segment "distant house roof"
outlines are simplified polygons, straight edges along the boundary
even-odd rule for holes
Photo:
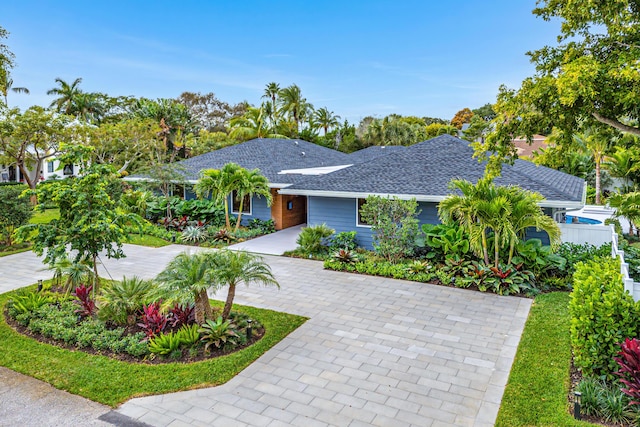
[[[264,176],[273,184],[291,184],[308,177],[301,173],[300,169],[318,168],[319,173],[322,173],[324,167],[332,166],[349,165],[353,163],[348,154],[337,151],[301,140],[279,139],[253,139],[234,146],[230,146],[178,162],[177,166],[183,168],[186,180],[196,181],[199,177],[202,169],[219,169],[231,162],[235,163],[247,169],[259,169]],[[284,170],[291,170],[289,174],[278,174]]]
[[[359,163],[323,176],[312,177],[279,191],[283,194],[312,195],[328,197],[365,197],[370,194],[393,195],[403,198],[415,197],[418,201],[429,201],[438,202],[453,192],[448,187],[449,182],[456,177],[474,182],[483,176],[485,164],[472,157],[474,152],[468,142],[449,135],[442,135],[437,137],[364,163]],[[547,199],[541,205],[549,207],[579,207],[583,206],[584,181],[579,178],[523,160],[516,160],[513,166],[504,164],[501,177],[496,178],[495,183],[499,185],[518,185],[526,189],[540,193]]]
[[[349,155],[353,163],[360,163],[364,162],[369,161],[378,157],[402,151],[407,148],[404,146],[371,146],[354,152]]]
[[[531,145],[526,138],[516,138],[512,140],[517,150],[518,155],[522,158],[531,158],[534,152],[539,152],[541,148],[545,148],[549,145],[546,141],[547,136],[541,135],[536,134],[532,136]]]

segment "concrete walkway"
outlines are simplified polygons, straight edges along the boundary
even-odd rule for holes
[[[513,359],[531,303],[528,299],[498,296],[451,288],[323,270],[321,262],[266,256],[282,289],[252,287],[238,289],[235,302],[305,315],[309,320],[228,383],[218,387],[133,399],[119,407],[117,413],[154,426],[282,426],[286,425],[325,426],[391,425],[396,426],[490,426],[494,423]],[[104,263],[114,279],[123,274],[153,278],[172,257],[188,248],[176,245],[156,249],[126,245],[127,259]],[[0,282],[14,271],[32,271],[31,277],[19,286],[34,282],[32,273],[41,267],[36,257],[21,254],[0,259]],[[29,407],[29,411],[46,410],[38,404]],[[57,410],[63,414],[67,406],[60,405]]]
[[[250,240],[229,246],[228,248],[232,250],[243,250],[255,253],[273,255],[281,255],[288,251],[296,249],[297,245],[296,241],[301,229],[307,225],[303,224],[282,230]]]

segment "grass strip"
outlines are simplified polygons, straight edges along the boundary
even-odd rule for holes
[[[92,355],[79,351],[73,351],[42,343],[17,333],[5,322],[4,307],[13,292],[0,295],[0,340],[3,350],[0,354],[0,365],[51,384],[55,387],[113,407],[131,398],[140,396],[173,392],[222,384],[228,381],[307,320],[303,317],[259,308],[234,305],[234,310],[246,313],[263,324],[266,331],[264,337],[260,341],[249,347],[232,354],[204,361],[187,364],[183,363],[170,363],[155,365],[122,362],[105,356]]]
[[[140,235],[140,234],[131,233],[127,237],[126,243],[155,248],[166,246],[172,243],[165,240],[155,236],[144,234]]]
[[[555,292],[539,295],[534,301],[518,349],[502,401],[496,425],[505,427],[526,426],[594,426],[595,424],[575,420],[571,414],[567,398],[570,386],[570,374],[571,354],[569,328],[569,314],[568,310],[569,294],[565,292]]]

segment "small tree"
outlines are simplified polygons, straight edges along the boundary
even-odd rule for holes
[[[239,207],[235,230],[237,231],[241,223],[242,214],[244,202],[244,198],[247,196],[251,198],[255,195],[265,197],[268,206],[271,206],[272,198],[267,178],[257,169],[249,170],[242,168],[239,172],[241,176],[235,189],[239,200]]]
[[[225,222],[227,230],[231,228],[229,213],[228,195],[234,190],[239,188],[244,176],[245,169],[234,163],[228,163],[221,169],[212,169],[202,170],[200,178],[194,187],[197,194],[200,198],[211,196],[214,201],[224,204],[225,214]]]
[[[412,255],[415,244],[415,238],[418,232],[417,203],[415,199],[407,200],[401,200],[397,198],[386,198],[378,196],[369,196],[360,211],[363,220],[372,226],[375,251],[393,263],[401,258]]]
[[[243,283],[248,286],[251,283],[261,284],[265,286],[273,285],[279,288],[279,285],[272,273],[269,266],[262,257],[243,251],[222,250],[214,253],[214,260],[215,268],[212,274],[215,278],[216,282],[221,286],[229,286],[228,293],[222,314],[222,318],[226,320],[230,313],[233,303],[237,286]]]
[[[161,290],[171,299],[182,301],[186,299],[191,300],[195,303],[195,321],[201,326],[207,318],[212,319],[212,310],[207,293],[207,289],[219,287],[215,280],[215,269],[217,254],[212,252],[204,252],[192,255],[182,253],[175,257],[157,277]]]
[[[0,200],[2,200],[2,208],[0,211],[0,236],[1,242],[7,245],[12,245],[12,236],[15,229],[27,223],[32,215],[32,207],[28,197],[21,197],[23,191],[28,188],[23,185],[12,185],[10,186],[4,186],[0,187]]]
[[[93,165],[83,171],[80,177],[57,181],[45,186],[39,186],[35,191],[42,204],[54,204],[60,209],[60,217],[46,224],[24,225],[17,230],[18,237],[22,240],[32,239],[34,252],[39,255],[46,253],[43,261],[53,267],[61,259],[67,258],[69,253],[75,253],[75,262],[86,259],[91,261],[96,281],[95,292],[99,284],[99,278],[97,267],[99,253],[105,251],[107,258],[121,258],[125,256],[122,250],[122,244],[126,238],[125,223],[140,224],[140,217],[134,214],[124,214],[116,208],[117,204],[109,195],[109,188],[118,178],[113,167],[109,165]],[[63,156],[63,160],[77,163],[83,163],[82,159],[76,157],[86,155],[86,147],[79,150],[69,149],[75,159],[68,159]]]

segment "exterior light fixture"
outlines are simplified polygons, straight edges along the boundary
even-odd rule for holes
[[[43,288],[43,280],[41,279],[38,280],[37,291],[40,292],[41,292]]]
[[[574,394],[575,398],[574,405],[574,418],[578,420],[581,420],[581,393],[575,390]]]
[[[246,334],[248,342],[252,337],[252,319],[248,319],[247,322],[247,327]]]

